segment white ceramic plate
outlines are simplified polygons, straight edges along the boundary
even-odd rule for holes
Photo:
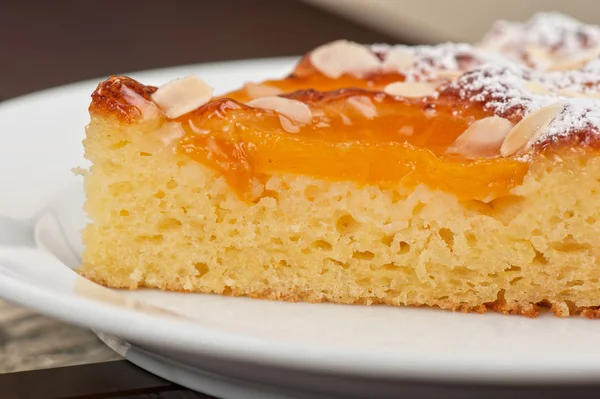
[[[165,359],[222,379],[224,375],[238,380],[299,391],[353,397],[364,395],[363,389],[377,387],[379,396],[394,395],[394,383],[408,379],[478,383],[543,383],[600,382],[600,323],[579,318],[565,319],[544,315],[537,319],[493,314],[463,314],[427,309],[272,302],[239,298],[151,291],[111,291],[79,278],[72,269],[77,267],[82,246],[78,235],[86,220],[81,208],[83,197],[81,183],[69,170],[83,164],[81,140],[87,119],[87,106],[96,82],[85,82],[35,94],[0,104],[0,257],[0,296],[51,316],[117,336]],[[284,75],[291,68],[292,59],[277,59],[240,62],[168,69],[131,75],[147,83],[156,84],[195,72],[222,92],[246,81]],[[178,379],[167,370],[176,370],[174,365],[153,370],[149,362],[137,362],[167,378]],[[233,394],[220,392],[224,397],[240,397]]]

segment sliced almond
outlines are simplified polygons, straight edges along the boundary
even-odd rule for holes
[[[548,67],[546,70],[550,72],[559,71],[575,70],[583,66],[588,63],[592,59],[579,58],[574,59],[569,59],[561,60]]]
[[[405,69],[413,66],[415,62],[414,56],[407,51],[403,49],[394,49],[389,51],[386,55],[382,64],[382,69],[385,71],[390,71],[401,72]]]
[[[208,85],[195,75],[192,75],[187,77],[169,82],[160,87],[152,96],[152,100],[163,110],[168,118],[176,118],[187,113],[192,111],[205,104],[212,98],[213,88]]]
[[[376,117],[378,113],[376,108],[372,101],[369,97],[363,96],[354,96],[347,99],[348,103],[360,112],[364,117],[368,119],[372,119]]]
[[[188,124],[193,132],[197,134],[204,135],[208,134],[212,131],[208,129],[203,129],[199,127],[190,119],[188,122]]]
[[[584,98],[599,99],[600,99],[600,92],[585,92],[587,93],[582,93]]]
[[[550,90],[541,83],[537,81],[528,81],[524,84],[524,88],[531,93],[539,95],[548,95],[551,93]]]
[[[279,118],[280,122],[284,130],[285,130],[290,133],[297,133],[300,131],[300,127],[292,120],[280,113]]]
[[[559,71],[572,70],[577,69],[582,67],[594,59],[598,58],[600,55],[600,46],[580,53],[575,57],[571,57],[560,60],[556,62],[548,68],[548,71]]]
[[[560,89],[559,91],[558,89],[558,94],[565,97],[574,98],[584,97],[584,94],[581,92],[571,91],[573,90]]]
[[[122,94],[129,103],[137,108],[140,112],[143,118],[150,119],[158,116],[160,112],[157,106],[154,102],[147,100],[133,90],[128,87],[123,85],[121,89]]]
[[[246,104],[252,107],[275,111],[279,114],[284,116],[292,121],[307,124],[312,121],[312,113],[309,106],[301,101],[275,96],[271,96],[269,97],[262,97],[250,101]]]
[[[338,114],[339,115],[341,119],[343,124],[349,126],[353,125],[352,124],[352,120],[343,112],[339,111]]]
[[[562,90],[558,90],[558,93],[563,96],[567,97],[576,98],[588,98],[599,99],[600,97],[600,92],[577,92],[568,90],[560,89]]]
[[[506,157],[518,153],[526,152],[543,132],[546,127],[550,124],[555,117],[561,113],[564,108],[564,103],[554,103],[538,110],[532,113],[523,119],[513,127],[507,135],[500,149],[501,156]]]
[[[338,40],[319,47],[312,51],[310,55],[310,60],[313,66],[324,75],[336,79],[347,73],[363,73],[378,70],[381,65],[380,59],[370,50],[364,46],[356,43],[343,40]]]
[[[541,46],[535,45],[529,45],[525,47],[524,51],[528,59],[536,68],[540,69],[545,70],[551,67],[555,62],[554,58],[550,51],[546,48]]]
[[[421,97],[432,96],[436,94],[436,89],[438,85],[434,83],[426,82],[396,82],[389,84],[384,88],[384,92],[391,95],[396,96],[400,96],[408,98],[416,98]]]
[[[283,94],[283,90],[276,87],[265,84],[258,84],[250,82],[246,83],[244,87],[248,96],[253,99],[262,97],[275,96],[280,95],[278,94]]]
[[[496,157],[500,155],[500,149],[507,135],[514,125],[511,121],[497,116],[490,116],[477,121],[470,125],[455,141],[445,152],[452,154],[459,154],[469,159],[490,158]]]
[[[463,72],[462,71],[454,70],[440,70],[435,73],[436,78],[441,79],[446,79],[455,80],[462,76]]]

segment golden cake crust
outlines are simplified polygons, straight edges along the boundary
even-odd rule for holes
[[[481,314],[491,311],[508,315],[518,315],[530,318],[536,318],[546,309],[558,317],[579,316],[589,319],[600,319],[600,306],[583,306],[550,304],[546,302],[521,304],[517,302],[507,302],[500,293],[497,300],[473,306],[464,304],[459,304],[449,301],[439,303],[434,306],[440,309],[466,313],[477,313]],[[326,299],[316,297],[313,291],[299,291],[291,293],[282,293],[268,288],[261,291],[252,291],[227,288],[217,294],[238,297],[248,297],[263,300],[276,300],[292,302],[325,303],[329,302],[353,305],[398,305],[394,302],[376,298],[362,298],[345,301],[330,301]],[[167,285],[158,287],[163,290],[186,293],[191,293],[196,291],[182,289],[180,285]],[[102,285],[111,286],[107,281],[101,278],[95,278],[91,275],[86,275],[88,279]],[[417,302],[413,303],[408,302],[403,305],[418,307],[431,307]],[[148,286],[145,288],[157,288],[154,286]]]
[[[151,86],[147,86],[135,80],[125,76],[112,76],[107,79],[99,83],[96,89],[92,94],[92,99],[89,108],[89,112],[99,117],[114,118],[123,123],[131,123],[142,118],[143,114],[132,98],[125,93],[127,89],[138,95],[144,100],[151,101],[151,96],[158,88]]]
[[[461,73],[454,81],[440,84],[435,97],[424,97],[415,102],[411,99],[392,96],[397,102],[410,101],[424,111],[433,110],[441,104],[451,104],[459,113],[471,109],[480,109],[480,118],[492,115],[497,115],[516,124],[538,107],[534,105],[535,101],[546,104],[550,101],[562,101],[563,110],[555,120],[552,134],[541,135],[531,147],[532,151],[546,151],[562,147],[575,147],[600,148],[600,111],[597,110],[600,105],[600,100],[596,100],[588,94],[582,93],[583,98],[563,97],[552,100],[556,96],[550,93],[540,96],[523,89],[517,89],[502,80],[511,81],[516,78],[523,79],[525,83],[537,82],[530,79],[527,73],[494,66]],[[116,118],[120,123],[129,124],[143,119],[143,113],[140,109],[141,102],[155,107],[151,96],[158,89],[153,86],[147,86],[131,78],[124,76],[113,76],[99,84],[93,94],[89,109],[92,114],[102,117]],[[289,98],[313,106],[354,96],[361,96],[373,99],[391,96],[382,91],[365,88],[345,88],[328,91],[320,91],[315,87],[297,89],[290,93],[281,93],[280,97]],[[234,91],[230,99],[228,95],[217,98],[196,110],[177,119],[181,121],[200,115],[207,115],[206,109],[217,109],[227,100],[233,101],[235,107],[252,108],[238,101],[239,93]],[[588,90],[594,93],[600,86],[600,76],[594,80],[587,75],[576,79],[588,79],[578,82],[578,90]],[[377,72],[361,78],[364,82],[372,82],[390,75]],[[565,91],[555,82],[546,82],[552,90]],[[279,81],[280,83],[293,82],[297,79],[296,75],[292,75]],[[562,82],[574,78],[567,76],[559,78],[555,76],[554,80]],[[157,107],[156,111],[166,118],[163,112]]]
[[[478,46],[448,44],[436,46],[365,46],[342,41],[324,45],[305,56],[290,76],[247,86],[207,101],[191,110],[164,94],[162,102],[155,99],[162,88],[147,86],[125,76],[112,76],[93,92],[85,149],[93,165],[86,174],[87,210],[93,222],[84,231],[86,249],[80,274],[103,285],[119,288],[147,287],[291,301],[430,306],[457,311],[482,313],[488,311],[536,317],[545,307],[558,316],[600,317],[598,259],[600,164],[598,154],[600,131],[600,62],[593,56],[600,31],[559,20],[559,37],[548,36],[544,18],[528,26],[499,31]],[[299,154],[315,163],[311,169],[293,161]],[[410,116],[409,129],[390,116]],[[508,37],[515,31],[527,37],[522,42]],[[495,184],[503,190],[485,190]]]

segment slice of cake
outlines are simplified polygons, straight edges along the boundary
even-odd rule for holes
[[[85,229],[82,275],[105,286],[135,289],[141,287],[297,301],[429,306],[464,311],[492,310],[535,317],[543,305],[558,315],[600,316],[600,100],[599,28],[586,26],[561,15],[543,14],[524,24],[500,23],[480,45],[450,44],[435,46],[366,46],[344,41],[326,44],[305,56],[288,78],[249,84],[230,94],[214,97],[211,88],[198,77],[182,78],[155,89],[125,77],[113,77],[99,84],[92,98],[84,152],[93,165],[84,174],[90,223]]]

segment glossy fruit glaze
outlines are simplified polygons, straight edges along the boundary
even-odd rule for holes
[[[449,155],[444,152],[474,121],[490,115],[481,105],[460,101],[453,95],[441,95],[436,98],[403,98],[390,96],[381,91],[389,83],[404,80],[399,74],[378,74],[361,78],[345,75],[338,79],[331,79],[313,71],[300,68],[301,72],[282,80],[264,82],[269,86],[280,89],[285,97],[305,102],[311,109],[313,117],[311,124],[299,124],[273,111],[249,107],[243,103],[251,99],[246,89],[242,89],[222,96],[179,119],[187,133],[178,146],[177,151],[220,172],[242,197],[249,199],[252,185],[274,173],[289,173],[336,181],[352,181],[361,184],[376,184],[383,187],[402,186],[410,189],[420,184],[456,195],[459,199],[487,201],[508,194],[509,190],[521,182],[528,168],[527,163],[513,158],[500,158],[471,160],[455,155]]]

